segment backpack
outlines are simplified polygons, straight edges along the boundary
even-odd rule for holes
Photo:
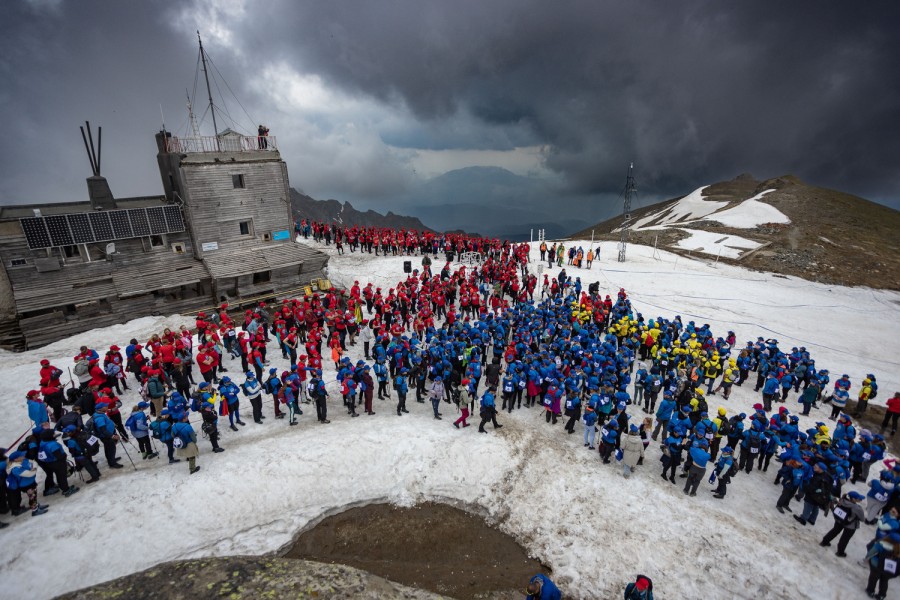
[[[728,419],[722,419],[720,423],[718,433],[722,436],[728,436],[733,430],[733,423]]]
[[[650,388],[652,393],[659,393],[662,387],[662,381],[659,377],[651,379],[651,384]]]

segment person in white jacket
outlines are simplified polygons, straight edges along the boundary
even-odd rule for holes
[[[434,380],[430,385],[428,390],[428,394],[432,404],[434,412],[434,418],[439,420],[442,418],[439,412],[439,407],[441,399],[444,397],[445,391],[444,384],[441,376],[436,376]]]
[[[623,453],[623,474],[625,478],[629,478],[631,473],[635,468],[638,462],[644,455],[644,446],[641,438],[639,429],[637,425],[631,425],[628,435],[622,440],[621,446]]]

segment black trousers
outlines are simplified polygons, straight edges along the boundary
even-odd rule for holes
[[[253,418],[256,423],[260,423],[262,419],[262,403],[261,396],[250,397],[251,408],[252,407]]]
[[[323,396],[316,396],[315,401],[317,417],[318,421],[323,422],[327,419],[327,411],[326,398]]]
[[[837,551],[841,553],[844,553],[849,542],[855,533],[857,529],[850,529],[845,527],[842,523],[835,521],[835,523],[831,530],[825,535],[822,541],[824,543],[829,543],[840,533],[840,538],[838,542]]]
[[[794,485],[785,485],[780,495],[776,504],[777,508],[779,506],[785,508],[789,506],[790,501],[797,489]]]
[[[869,593],[875,593],[876,583],[878,586],[878,594],[881,596],[886,596],[890,574],[885,573],[874,567],[869,564],[870,571],[867,584],[866,591]]]
[[[106,438],[101,438],[101,442],[102,442],[106,459],[109,465],[115,464],[116,460],[116,453],[117,441],[111,438],[113,437]]]

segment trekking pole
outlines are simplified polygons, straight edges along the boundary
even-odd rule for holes
[[[125,446],[124,442],[120,437],[119,441],[121,444],[126,455],[133,466],[133,467],[136,472],[136,466],[128,451],[126,446]]]

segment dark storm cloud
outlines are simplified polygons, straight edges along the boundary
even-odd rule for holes
[[[183,95],[194,79],[195,27],[208,32],[212,54],[252,114],[280,114],[288,126],[289,109],[275,105],[267,90],[250,88],[253,73],[282,62],[363,104],[386,107],[404,118],[383,124],[377,132],[386,143],[412,149],[507,149],[520,146],[544,145],[546,166],[564,177],[573,195],[619,193],[629,161],[636,162],[641,194],[666,198],[746,171],[765,178],[791,172],[813,183],[849,191],[896,206],[900,179],[900,39],[898,2],[665,2],[494,0],[339,2],[212,2],[110,2],[34,0],[5,2],[0,28],[0,106],[5,118],[5,142],[0,148],[0,203],[85,198],[80,189],[61,199],[57,191],[89,175],[76,125],[85,118],[104,125],[104,165],[114,192],[158,193],[152,134],[159,126],[159,104],[163,104],[170,127],[184,121]],[[352,185],[364,195],[366,181],[390,191],[404,178],[387,166],[390,156],[373,145],[359,149],[351,168],[367,168]],[[317,148],[310,144],[297,183],[319,170],[339,173],[339,165],[316,165]]]
[[[259,35],[264,31],[284,53],[296,55],[333,84],[389,102],[399,96],[423,122],[438,122],[462,109],[491,125],[517,130],[516,139],[551,145],[547,166],[566,175],[575,190],[598,192],[617,188],[627,161],[636,160],[645,190],[663,195],[749,171],[761,177],[792,172],[813,182],[888,200],[900,185],[900,77],[896,77],[900,47],[898,3],[776,2],[542,2],[466,0],[451,2],[308,3],[276,22],[260,19],[262,27],[248,26]]]

